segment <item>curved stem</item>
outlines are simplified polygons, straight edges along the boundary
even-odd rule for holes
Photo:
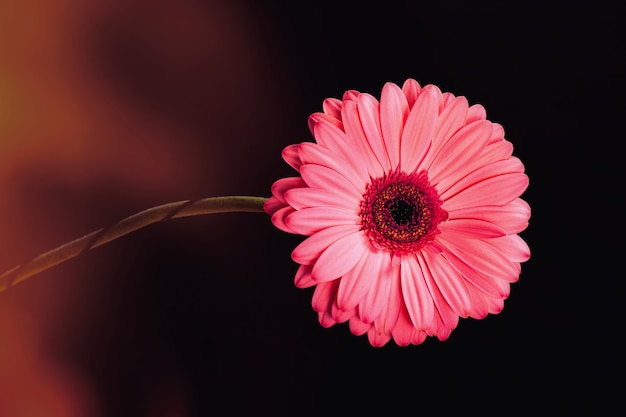
[[[189,200],[170,203],[150,208],[126,218],[109,227],[100,229],[84,236],[64,244],[38,256],[28,263],[14,267],[0,276],[0,292],[4,291],[29,277],[104,244],[154,223],[176,218],[208,214],[231,212],[264,212],[263,205],[267,198],[246,196],[226,196],[206,198],[199,200]]]

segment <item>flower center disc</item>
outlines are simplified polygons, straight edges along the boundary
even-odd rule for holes
[[[401,172],[393,172],[380,178],[374,179],[368,187],[361,205],[361,215],[363,227],[370,239],[373,245],[380,249],[388,249],[394,252],[405,253],[416,252],[434,239],[439,232],[436,225],[447,218],[447,213],[440,207],[442,203],[434,187],[430,186],[426,172],[422,172],[418,174],[408,174]]]

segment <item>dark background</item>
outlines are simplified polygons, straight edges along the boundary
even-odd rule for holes
[[[81,149],[80,158],[30,153],[4,178],[7,213],[31,213],[27,219],[6,222],[5,267],[148,207],[166,202],[220,195],[267,195],[274,180],[294,174],[279,155],[285,145],[310,139],[306,117],[321,109],[322,100],[353,88],[379,97],[384,82],[414,78],[483,105],[490,120],[502,124],[531,181],[523,197],[533,209],[529,228],[522,233],[533,252],[502,311],[482,320],[464,319],[446,342],[429,339],[420,346],[371,348],[365,337],[353,337],[346,324],[323,329],[310,305],[311,292],[292,285],[296,267],[289,254],[301,239],[275,229],[265,214],[236,213],[172,220],[140,231],[45,272],[0,295],[0,307],[27,314],[38,353],[70,380],[67,397],[65,416],[198,416],[223,415],[324,416],[371,413],[417,415],[425,412],[482,415],[522,412],[594,412],[624,409],[618,401],[622,348],[618,285],[625,272],[610,265],[616,243],[606,235],[618,226],[616,166],[609,162],[623,138],[624,50],[624,14],[614,2],[387,1],[383,2],[145,2],[139,0],[85,9],[71,31],[73,61],[63,64],[93,81],[69,77],[65,89],[80,91],[96,119],[110,136],[84,135],[83,142],[65,143],[65,127],[49,138],[50,148]],[[150,121],[139,127],[120,115],[136,114]],[[110,118],[97,119],[105,107]],[[39,240],[33,232],[50,231]],[[35,141],[33,148],[49,146]]]

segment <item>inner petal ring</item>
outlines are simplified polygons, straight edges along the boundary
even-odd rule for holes
[[[373,179],[367,188],[361,203],[361,215],[363,227],[373,245],[380,249],[387,249],[395,253],[412,253],[417,251],[433,240],[438,233],[437,225],[447,218],[447,213],[441,207],[442,203],[435,188],[429,184],[426,172],[409,174],[402,172],[394,171],[382,177]]]

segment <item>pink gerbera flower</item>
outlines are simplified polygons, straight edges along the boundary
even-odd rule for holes
[[[484,318],[487,314],[501,312],[511,284],[519,278],[522,263],[530,258],[529,246],[517,235],[528,226],[530,207],[520,197],[529,184],[522,162],[512,155],[513,145],[505,139],[502,126],[487,120],[484,108],[477,104],[470,106],[464,97],[442,92],[434,85],[421,86],[414,79],[407,79],[401,88],[393,83],[385,83],[379,101],[369,94],[351,90],[345,93],[342,100],[330,98],[323,101],[323,112],[310,115],[309,126],[316,141],[287,146],[281,155],[300,175],[276,180],[264,208],[275,226],[286,232],[308,236],[292,253],[292,259],[300,265],[295,277],[295,285],[304,288],[315,286],[312,305],[324,327],[348,321],[354,335],[367,334],[372,346],[382,346],[392,339],[399,345],[420,344],[430,335],[444,341],[458,324],[459,317]]]

